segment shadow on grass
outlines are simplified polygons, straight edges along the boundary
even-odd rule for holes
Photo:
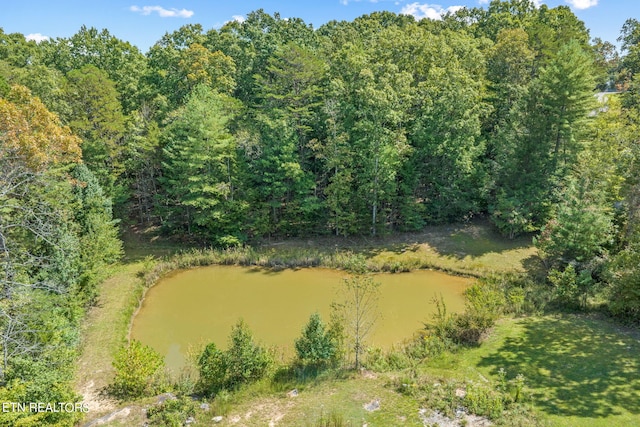
[[[369,236],[352,236],[348,237],[332,236],[318,236],[311,238],[302,238],[279,241],[264,241],[257,246],[271,247],[298,248],[314,248],[329,251],[352,251],[363,254],[368,258],[384,252],[399,254],[418,251],[418,245],[428,245],[441,255],[461,259],[467,256],[478,257],[493,252],[499,253],[510,250],[531,247],[531,235],[525,235],[511,240],[500,235],[488,219],[478,218],[465,223],[426,226],[422,231],[381,234],[375,237]]]
[[[491,368],[494,375],[503,367],[511,378],[521,372],[526,378],[527,387],[531,390],[534,403],[542,411],[550,415],[600,418],[620,414],[623,409],[632,414],[640,414],[640,345],[637,339],[620,331],[606,322],[577,316],[530,318],[521,320],[524,330],[518,337],[508,338],[497,352],[485,357],[479,362],[480,366]]]
[[[496,229],[487,221],[477,221],[477,222],[460,226],[453,230],[446,240],[437,240],[428,243],[441,254],[461,258],[468,256],[479,257],[492,252],[499,253],[510,250],[526,248],[532,246],[532,238],[529,234],[512,239],[506,238],[498,233]]]

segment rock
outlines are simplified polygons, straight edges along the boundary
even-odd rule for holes
[[[376,399],[367,404],[364,405],[364,409],[370,412],[380,409],[380,401]]]
[[[185,425],[189,425],[197,423],[196,422],[196,421],[194,417],[188,417],[185,422]]]
[[[126,407],[119,410],[113,412],[102,417],[85,424],[84,427],[94,427],[110,423],[117,420],[121,420],[127,418],[131,412],[132,408],[130,407]]]
[[[210,405],[207,403],[203,403],[200,405],[200,409],[201,409],[206,412],[210,410]]]
[[[459,388],[455,390],[455,394],[457,397],[464,398],[466,395],[466,391],[463,389]]]
[[[300,394],[299,393],[297,389],[293,389],[287,393],[287,397],[296,397]]]
[[[164,393],[158,396],[157,397],[157,403],[161,404],[168,400],[177,400],[177,398],[174,394],[170,393]]]
[[[212,418],[212,420],[214,423],[218,423],[222,422],[222,421],[224,417],[222,416],[216,416]]]

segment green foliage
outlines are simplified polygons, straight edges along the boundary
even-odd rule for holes
[[[239,388],[241,385],[259,380],[265,375],[272,362],[271,357],[265,349],[254,343],[251,331],[243,320],[239,320],[237,324],[233,327],[230,335],[228,349],[224,351],[219,350],[214,343],[208,344],[203,352],[199,357],[197,362],[200,376],[199,388],[206,394],[213,395],[223,390],[231,390]]]
[[[226,353],[218,349],[214,343],[210,343],[205,348],[203,352],[199,357],[197,363],[199,371],[199,386],[207,395],[215,394],[227,386],[227,376],[228,366]]]
[[[304,364],[321,367],[329,365],[332,360],[335,360],[336,350],[336,345],[331,336],[326,329],[318,313],[313,313],[310,317],[308,323],[303,329],[301,337],[295,340],[295,347],[298,359]]]
[[[479,415],[488,417],[492,419],[496,419],[500,418],[505,408],[502,394],[485,386],[478,384],[474,384],[467,387],[466,393],[464,401],[466,406],[470,412]]]
[[[244,321],[240,320],[232,329],[229,339],[229,346],[227,352],[228,373],[227,382],[227,387],[231,389],[236,388],[244,383],[255,381],[263,377],[266,373],[272,362],[271,357],[265,349],[254,342],[252,334],[247,325]]]
[[[109,79],[107,73],[92,65],[86,65],[81,68],[70,71],[67,75],[67,82],[64,88],[64,97],[69,107],[65,120],[74,133],[83,139],[82,150],[83,160],[97,178],[101,186],[109,197],[122,196],[123,189],[118,185],[118,178],[123,172],[125,119],[114,82]]]
[[[495,322],[504,311],[506,304],[506,299],[503,290],[491,282],[476,283],[465,291],[466,300],[464,313],[447,314],[446,306],[443,299],[434,298],[433,302],[436,306],[436,312],[430,324],[424,324],[427,333],[426,337],[422,337],[423,345],[427,344],[431,335],[442,342],[445,348],[453,344],[472,346],[479,345],[486,332],[493,326]]]
[[[336,325],[334,335],[341,334],[344,330],[344,335],[347,340],[347,347],[353,354],[355,359],[354,364],[356,369],[360,369],[361,356],[365,353],[366,347],[365,343],[375,324],[379,316],[377,305],[380,283],[374,281],[372,277],[364,274],[356,274],[343,280],[343,302],[336,305],[340,317],[335,319]],[[344,329],[337,325],[339,319],[344,322]]]
[[[61,367],[73,359],[83,307],[96,299],[95,289],[106,268],[122,255],[111,204],[119,208],[120,221],[162,226],[167,234],[230,250],[192,252],[148,268],[144,280],[153,281],[171,269],[213,263],[287,267],[326,265],[361,274],[366,269],[400,270],[429,264],[370,261],[368,265],[342,253],[255,250],[238,246],[250,239],[311,235],[375,235],[488,214],[500,232],[510,237],[543,230],[536,243],[545,264],[548,284],[531,285],[534,278],[490,282],[469,288],[465,313],[450,316],[441,305],[433,325],[401,352],[371,352],[369,363],[385,370],[462,345],[475,345],[506,309],[517,314],[553,303],[584,308],[592,298],[605,296],[611,313],[632,321],[640,319],[636,233],[639,208],[637,129],[640,24],[632,18],[625,23],[620,39],[625,56],[620,61],[611,45],[597,40],[590,47],[588,31],[567,6],[537,8],[531,0],[510,0],[459,11],[437,22],[380,12],[348,22],[331,22],[316,31],[301,20],[255,10],[242,22],[229,22],[217,31],[192,23],[162,37],[146,55],[104,30],[82,27],[76,35],[35,44],[20,34],[0,33],[0,239],[5,256],[0,259],[0,345],[3,349],[0,382],[8,381],[3,392],[43,396],[57,383],[66,391],[70,375]],[[350,350],[359,362],[376,312],[366,302],[370,287],[355,280],[344,285],[350,297],[335,306],[328,328],[312,316],[296,346],[300,359],[311,365],[342,362]],[[233,330],[229,351],[210,345],[200,357],[201,387],[211,394],[261,377],[268,364],[266,352],[254,344],[245,324]],[[593,102],[593,87],[608,78],[630,91],[597,107]],[[493,390],[472,389],[468,404],[495,416],[499,402]],[[19,422],[54,423],[50,418]]]
[[[0,237],[4,255],[0,262],[0,287],[2,294],[0,305],[0,381],[3,385],[2,393],[17,395],[15,402],[77,402],[71,382],[79,337],[79,324],[84,314],[83,309],[91,298],[83,291],[84,271],[91,272],[102,259],[83,244],[88,236],[104,243],[112,238],[114,246],[119,248],[114,230],[103,234],[99,221],[82,221],[79,208],[89,216],[97,214],[91,202],[83,207],[72,178],[79,155],[78,139],[24,87],[14,86],[6,99],[0,99],[1,117],[5,119],[2,126],[6,131],[0,137]],[[37,414],[14,414],[8,425],[73,425],[77,420],[79,413],[58,412]],[[89,193],[102,194],[94,179]],[[105,223],[110,225],[111,216],[104,214]],[[105,254],[109,255],[110,248],[104,246]],[[103,197],[100,202],[109,204]]]
[[[165,128],[162,138],[164,142],[160,183],[162,187],[157,203],[158,211],[163,218],[165,228],[172,233],[185,233],[196,236],[215,245],[226,246],[240,241],[244,203],[235,199],[237,173],[236,140],[228,131],[228,123],[233,116],[235,103],[228,97],[215,92],[201,84],[190,94],[185,105],[173,115],[171,123]]]
[[[549,222],[539,237],[534,241],[549,265],[561,265],[572,262],[584,264],[595,257],[603,254],[612,242],[614,232],[612,220],[612,211],[594,194],[588,194],[589,189],[584,181],[576,183],[572,181],[565,190],[561,201],[558,206],[554,219]]]
[[[120,349],[114,357],[113,365],[115,370],[115,375],[112,383],[109,387],[111,394],[122,399],[131,398],[135,398],[152,395],[159,391],[161,378],[164,367],[163,357],[150,347],[143,344],[136,340],[132,340],[128,345]]]
[[[0,75],[0,97],[6,97],[10,90],[10,87],[6,80],[5,76]]]
[[[412,361],[406,353],[400,350],[392,349],[386,352],[379,348],[372,349],[367,349],[366,358],[363,365],[369,369],[378,372],[395,371],[405,369],[412,366]]]
[[[161,403],[151,407],[147,411],[147,418],[149,421],[148,425],[154,426],[171,427],[181,427],[185,425],[185,421],[190,417],[196,416],[196,404],[190,396],[182,396],[174,400],[170,398]]]
[[[224,416],[227,416],[230,411],[231,407],[232,400],[232,396],[230,392],[226,390],[220,390],[215,396],[212,407],[212,411],[217,414]]]
[[[76,165],[71,174],[74,180],[73,195],[77,201],[76,220],[80,226],[81,234],[79,248],[81,254],[82,272],[77,293],[86,302],[92,302],[96,296],[95,289],[98,281],[104,277],[106,267],[116,262],[121,258],[123,251],[121,242],[118,237],[117,221],[113,219],[112,213],[111,200],[105,196],[95,177],[84,164]]]
[[[428,377],[416,378],[401,378],[396,381],[397,387],[400,392],[424,400],[424,404],[428,407],[439,411],[452,419],[461,408],[465,408],[466,413],[487,417],[500,425],[517,425],[516,420],[524,425],[531,425],[535,420],[526,404],[528,393],[526,387],[526,381],[523,375],[519,374],[511,380],[507,380],[506,371],[501,368],[498,372],[498,377],[497,381],[474,382],[470,381],[464,383],[453,380],[445,381]],[[514,414],[519,412],[520,416],[514,416]],[[523,414],[525,419],[521,420]]]
[[[345,427],[349,424],[341,413],[333,411],[331,411],[326,415],[323,411],[318,418],[313,425],[315,427]]]
[[[609,267],[609,278],[610,286],[608,293],[609,308],[614,315],[630,323],[636,323],[640,322],[640,249],[635,241],[629,245],[629,246],[618,253],[613,259]]]
[[[88,28],[83,25],[77,33],[68,38],[60,38],[44,42],[39,45],[43,63],[66,74],[73,70],[77,70],[90,65],[106,73],[109,79],[115,83],[117,91],[122,95],[122,106],[125,112],[133,111],[137,107],[140,81],[146,66],[146,59],[138,48],[111,35],[106,28],[100,31],[92,27]]]
[[[16,380],[9,381],[0,387],[0,402],[41,402],[55,406],[59,402],[79,402],[80,398],[76,394],[70,384],[50,370],[50,366],[44,366],[38,363],[33,369],[30,381]],[[0,413],[0,425],[8,427],[39,427],[45,425],[53,425],[63,427],[72,427],[80,421],[82,415],[80,411],[68,413],[63,411],[55,412],[32,412],[28,411],[4,411]]]
[[[564,44],[540,70],[539,76],[530,83],[526,100],[526,116],[523,120],[521,131],[526,134],[517,145],[509,144],[502,147],[506,152],[497,155],[506,155],[511,158],[499,171],[496,180],[497,196],[492,208],[492,218],[503,233],[512,236],[525,232],[537,230],[549,219],[552,204],[556,201],[554,191],[567,176],[582,148],[577,142],[577,136],[584,128],[586,115],[594,104],[593,95],[592,60],[576,40]]]

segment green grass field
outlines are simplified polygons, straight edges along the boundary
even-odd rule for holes
[[[563,315],[525,318],[506,322],[498,329],[499,339],[492,340],[491,344],[469,352],[464,363],[495,376],[500,367],[513,375],[521,372],[526,378],[531,400],[539,412],[554,426],[625,426],[638,425],[640,421],[640,344],[637,331],[624,330],[605,320],[575,315]]]

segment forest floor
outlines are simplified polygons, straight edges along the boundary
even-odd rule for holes
[[[640,425],[640,334],[595,316],[566,314],[502,319],[480,347],[443,355],[419,366],[419,376],[438,383],[474,381],[496,383],[501,367],[511,379],[520,373],[525,377],[525,394],[541,424],[556,426],[623,426]],[[317,378],[301,383],[275,384],[269,381],[260,382],[233,394],[221,413],[214,404],[210,410],[197,409],[196,425],[249,426],[315,426],[335,415],[347,426],[424,426],[443,419],[419,397],[398,393],[396,383],[408,373],[404,371],[378,373],[363,371]],[[146,420],[144,409],[156,404],[157,399],[153,398],[131,402],[119,402],[109,399],[103,392],[114,374],[111,362],[114,353],[126,339],[132,298],[140,284],[139,273],[147,256],[158,257],[180,251],[184,246],[158,238],[154,230],[129,232],[125,237],[126,258],[109,279],[102,283],[97,305],[89,312],[83,332],[83,341],[76,379],[77,390],[92,408],[81,426],[143,426]],[[403,234],[372,239],[344,239],[328,237],[280,241],[262,242],[262,247],[283,249],[312,248],[330,251],[345,250],[364,253],[368,258],[383,257],[399,261],[411,257],[427,257],[443,270],[473,271],[477,274],[534,268],[537,262],[530,238],[517,241],[506,241],[493,233],[484,222],[435,227],[420,233]],[[486,419],[470,419],[466,425],[486,426]],[[223,415],[221,422],[213,421],[215,415]],[[456,426],[459,420],[451,419],[448,425]]]

